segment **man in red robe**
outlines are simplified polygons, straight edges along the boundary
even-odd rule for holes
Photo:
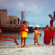
[[[53,44],[54,32],[53,22],[54,22],[53,18],[50,13],[49,16],[51,18],[50,23],[49,32],[50,30],[50,37],[52,40],[52,46]]]

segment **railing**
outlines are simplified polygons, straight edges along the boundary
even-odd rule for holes
[[[19,44],[16,39],[15,37],[10,36],[0,35],[0,38],[4,37],[8,37],[14,39],[14,41],[12,40],[0,39],[0,44],[1,42],[2,41],[10,41],[15,42],[18,46]]]

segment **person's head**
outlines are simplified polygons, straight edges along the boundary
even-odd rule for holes
[[[48,28],[48,25],[46,25],[46,28]]]
[[[24,21],[23,24],[26,25],[26,21]]]
[[[35,27],[35,30],[38,30],[38,27]]]

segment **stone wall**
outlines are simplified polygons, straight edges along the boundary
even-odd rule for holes
[[[8,24],[8,21],[7,10],[0,9],[0,15],[1,25]]]

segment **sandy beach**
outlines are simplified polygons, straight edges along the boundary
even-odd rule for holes
[[[21,47],[17,45],[18,46],[0,46],[0,55],[55,55],[55,45],[27,45],[26,47],[22,48]]]

